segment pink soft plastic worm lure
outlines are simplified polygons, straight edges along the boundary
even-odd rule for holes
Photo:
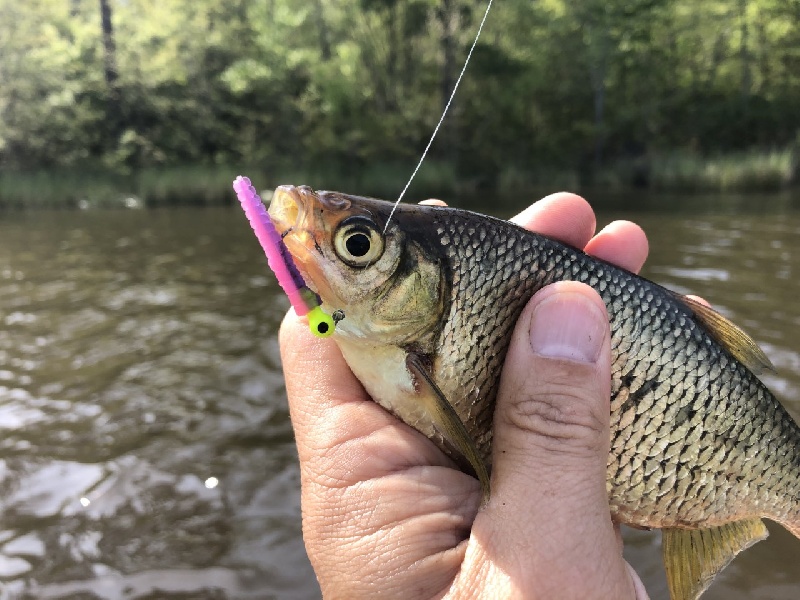
[[[319,337],[328,337],[335,331],[335,320],[330,316],[321,310],[319,296],[307,287],[280,235],[271,220],[257,192],[247,177],[239,176],[233,181],[233,187],[255,234],[267,257],[269,267],[275,274],[295,311],[299,316],[308,315],[309,326],[313,334]]]

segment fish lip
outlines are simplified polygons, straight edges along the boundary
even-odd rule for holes
[[[301,229],[306,221],[307,216],[313,209],[314,204],[318,199],[317,195],[309,186],[280,185],[275,189],[268,212],[271,219],[283,237],[292,229]]]

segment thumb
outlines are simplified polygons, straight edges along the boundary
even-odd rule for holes
[[[480,513],[475,525],[491,540],[503,540],[491,548],[492,560],[509,563],[501,566],[524,589],[535,590],[543,597],[621,598],[632,597],[631,583],[611,521],[606,488],[606,468],[610,444],[609,422],[610,400],[610,337],[608,317],[602,300],[590,287],[576,282],[562,282],[544,288],[532,298],[517,323],[504,365],[495,413],[492,494],[486,509]]]
[[[525,485],[540,482],[542,476],[563,478],[583,484],[588,474],[602,474],[603,494],[605,498],[605,470],[609,445],[610,376],[610,332],[605,306],[594,290],[578,282],[560,282],[545,288],[535,295],[523,312],[514,332],[502,375],[495,416],[496,458],[495,472],[507,463],[526,467],[524,475],[534,481],[520,482],[517,473],[513,482]]]

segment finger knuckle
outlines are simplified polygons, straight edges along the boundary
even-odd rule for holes
[[[547,382],[537,383],[533,389],[529,387],[519,387],[512,392],[511,401],[505,415],[510,426],[532,436],[536,443],[561,450],[570,449],[581,452],[596,452],[604,448],[608,441],[608,415],[601,410],[596,397],[597,391],[575,384],[581,380],[572,365],[555,364]]]

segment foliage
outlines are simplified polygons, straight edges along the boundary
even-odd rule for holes
[[[378,188],[413,166],[435,124],[485,8],[484,0],[229,0],[110,0],[114,48],[105,47],[97,0],[0,0],[0,164],[5,171],[100,169],[124,179],[144,168],[176,171],[182,165],[207,165],[226,172],[225,165],[259,165],[271,172],[333,173],[333,177]],[[509,188],[558,172],[560,181],[604,181],[614,164],[647,164],[639,173],[652,185],[693,176],[689,163],[669,156],[711,157],[730,152],[768,158],[752,172],[784,173],[767,179],[785,184],[793,178],[800,114],[796,109],[800,91],[800,2],[795,0],[588,0],[578,3],[561,0],[507,0],[496,3],[446,124],[432,151],[432,185]],[[109,79],[106,67],[113,64],[117,79]]]

